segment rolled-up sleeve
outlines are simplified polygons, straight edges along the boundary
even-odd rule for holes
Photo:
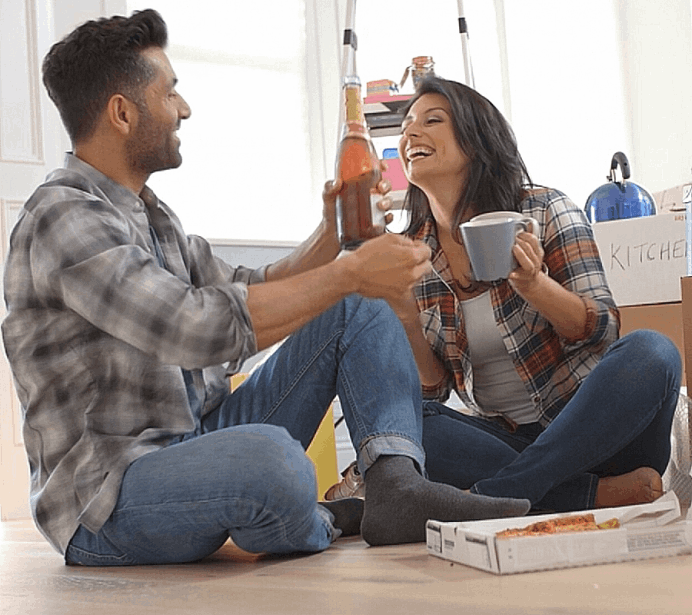
[[[256,352],[256,342],[246,304],[247,286],[258,275],[249,270],[238,271],[209,259],[200,258],[198,247],[184,256],[192,261],[189,274],[185,270],[172,272],[161,268],[147,243],[145,214],[141,228],[119,213],[113,205],[96,200],[86,201],[64,202],[42,213],[35,223],[36,235],[31,247],[33,276],[41,295],[72,310],[97,328],[155,357],[161,362],[193,369],[228,362],[238,364]],[[217,284],[193,285],[191,272],[201,272],[207,266],[211,267],[205,276]],[[204,281],[204,275],[197,273],[198,280]]]
[[[596,348],[606,347],[618,338],[620,322],[619,313],[608,285],[597,245],[594,238],[591,226],[583,212],[576,207],[568,198],[560,193],[555,193],[546,211],[546,219],[543,244],[545,249],[545,261],[553,278],[566,288],[579,296],[585,305],[587,316],[584,332],[579,339],[565,339],[561,342],[568,347],[590,346]]]

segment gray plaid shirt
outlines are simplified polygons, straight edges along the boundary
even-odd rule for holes
[[[96,533],[113,511],[124,471],[138,457],[163,446],[195,428],[181,368],[194,370],[196,388],[201,394],[205,414],[218,405],[227,390],[226,371],[235,372],[257,348],[246,303],[247,284],[264,281],[265,269],[233,268],[212,254],[209,244],[197,236],[186,236],[177,217],[146,186],[140,197],[68,153],[65,167],[52,172],[26,203],[12,234],[4,281],[8,314],[2,325],[3,338],[24,415],[24,438],[31,471],[31,505],[36,523],[53,546],[63,554],[79,523]],[[159,267],[148,225],[156,229],[167,268]]]

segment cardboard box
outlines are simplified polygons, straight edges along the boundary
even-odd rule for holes
[[[682,307],[682,323],[684,346],[684,353],[686,369],[686,383],[688,396],[692,394],[692,277],[684,277],[681,281]]]
[[[429,520],[426,527],[428,554],[497,574],[507,574],[664,557],[692,553],[692,515],[681,518],[679,501],[672,491],[652,504],[577,512],[569,514],[593,513],[598,524],[617,516],[621,524],[620,528],[538,536],[529,536],[497,539],[496,533],[501,530],[524,527],[536,521],[559,517],[565,515],[550,515],[456,523]]]
[[[682,184],[677,186],[658,192],[652,194],[656,205],[657,214],[672,212],[685,212],[685,200],[689,198],[691,184]]]
[[[593,230],[610,287],[617,305],[621,307],[625,306],[681,302],[680,278],[687,274],[687,259],[685,213],[667,213],[648,217],[593,223]]]
[[[663,334],[670,338],[679,350],[683,363],[683,373],[687,374],[687,365],[692,365],[686,355],[684,343],[683,326],[683,313],[682,302],[648,305],[627,306],[619,308],[621,321],[620,335],[623,336],[635,330],[642,329],[650,329]],[[692,329],[689,334],[690,343],[692,346]],[[683,378],[683,384],[687,382]],[[692,305],[692,295],[690,301]],[[692,312],[692,307],[688,311]]]

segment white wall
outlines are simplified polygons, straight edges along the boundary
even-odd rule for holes
[[[655,192],[692,180],[692,49],[692,21],[689,0],[616,0],[622,55],[623,75],[627,99],[623,113],[627,116],[632,143],[633,171],[642,185]]]

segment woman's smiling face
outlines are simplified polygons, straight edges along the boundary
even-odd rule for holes
[[[411,107],[402,124],[402,134],[399,144],[399,155],[406,175],[409,181],[423,190],[433,182],[443,179],[463,182],[469,159],[456,140],[450,105],[447,99],[441,94],[430,93],[422,95]]]

